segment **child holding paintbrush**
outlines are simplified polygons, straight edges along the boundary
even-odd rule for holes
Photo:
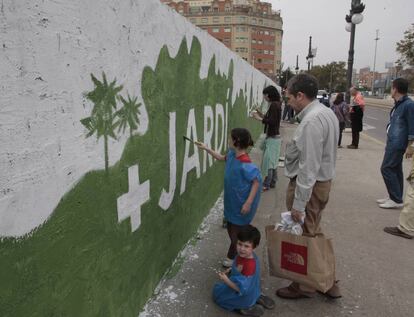
[[[248,146],[253,146],[253,142],[249,130],[242,128],[236,128],[231,131],[231,135],[229,139],[229,151],[225,156],[213,150],[208,148],[203,144],[199,142],[194,142],[199,148],[205,150],[216,159],[220,161],[225,161],[224,190],[224,215],[227,221],[227,229],[229,237],[231,241],[226,258],[223,262],[223,266],[227,267],[231,267],[234,259],[237,254],[237,236],[239,232],[249,226],[256,212],[260,197],[261,176],[258,167],[252,163],[247,153]]]

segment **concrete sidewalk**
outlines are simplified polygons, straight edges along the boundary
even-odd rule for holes
[[[344,298],[334,301],[319,295],[315,298],[292,301],[280,299],[275,296],[276,289],[288,285],[288,281],[269,276],[267,266],[264,227],[279,221],[281,212],[285,210],[285,192],[288,180],[283,174],[283,169],[279,169],[279,179],[276,189],[263,193],[260,205],[253,224],[259,228],[262,234],[262,242],[256,251],[261,261],[263,292],[275,300],[277,308],[266,312],[263,316],[388,316],[411,316],[414,310],[414,251],[414,241],[392,236],[383,232],[383,226],[397,225],[399,210],[385,210],[378,208],[375,200],[384,197],[386,192],[379,169],[382,160],[384,145],[362,134],[359,150],[338,149],[337,174],[332,189],[329,202],[323,216],[322,227],[327,237],[333,238],[337,264],[337,274]],[[229,242],[226,230],[221,227],[222,217],[222,200],[221,197],[201,226],[198,234],[183,251],[171,271],[160,284],[153,298],[149,301],[140,317],[175,316],[187,317],[208,316],[239,316],[221,309],[214,304],[211,294],[214,283],[218,281],[217,271],[222,270],[221,261],[226,254]],[[282,123],[282,133],[284,140],[289,140],[296,126]],[[251,156],[256,162],[260,162],[261,152],[253,149]],[[343,137],[343,145],[350,144],[350,133],[345,133]],[[407,174],[409,166],[406,161],[405,170]]]

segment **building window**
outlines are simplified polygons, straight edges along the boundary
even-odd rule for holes
[[[256,24],[257,22],[256,18],[253,18],[252,20],[252,24]]]
[[[248,53],[248,48],[242,47],[236,47],[235,50],[236,52],[243,53]]]
[[[219,23],[220,20],[219,17],[213,17],[213,23]]]
[[[259,25],[263,25],[263,20],[261,19],[259,19]]]
[[[212,31],[213,33],[217,33],[221,30],[218,28],[213,28]]]
[[[267,31],[264,32],[265,35],[269,35],[269,32]]]
[[[264,50],[264,54],[269,54],[269,51],[268,50]]]
[[[256,40],[254,39],[252,39],[252,44],[256,44]]]
[[[269,53],[270,55],[274,55],[274,51],[270,51]]]
[[[201,23],[207,23],[208,21],[208,19],[206,18],[202,18],[201,21]]]
[[[231,23],[231,17],[224,17],[224,22],[227,23]]]
[[[262,40],[258,40],[258,44],[263,44],[263,41]]]
[[[229,27],[225,27],[224,30],[224,32],[228,33],[231,32],[231,28]]]
[[[239,22],[241,23],[245,23],[246,21],[246,17],[242,16],[239,16]]]
[[[196,19],[194,18],[190,18],[190,22],[194,24],[196,23]]]

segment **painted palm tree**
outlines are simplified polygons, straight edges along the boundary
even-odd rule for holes
[[[92,102],[93,102],[94,106],[90,117],[82,119],[81,122],[89,131],[86,137],[89,137],[96,133],[97,139],[103,136],[104,138],[105,171],[108,171],[109,160],[108,157],[108,137],[116,138],[114,131],[116,125],[114,121],[116,117],[115,114],[118,93],[122,90],[123,86],[116,86],[116,78],[109,84],[107,80],[104,71],[102,74],[102,82],[97,79],[92,73],[91,78],[95,86],[93,90],[85,94],[86,98]]]
[[[123,134],[128,126],[131,138],[133,134],[133,131],[137,129],[139,125],[139,108],[142,104],[137,102],[137,97],[131,98],[128,93],[127,100],[121,96],[118,97],[124,106],[116,112],[116,116],[118,117],[118,121],[115,123],[118,127],[118,132],[122,131]]]

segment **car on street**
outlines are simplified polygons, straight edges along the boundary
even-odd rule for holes
[[[329,95],[327,94],[329,93],[325,90],[318,90],[317,96],[317,100],[318,98],[319,100],[323,98],[323,94]]]

